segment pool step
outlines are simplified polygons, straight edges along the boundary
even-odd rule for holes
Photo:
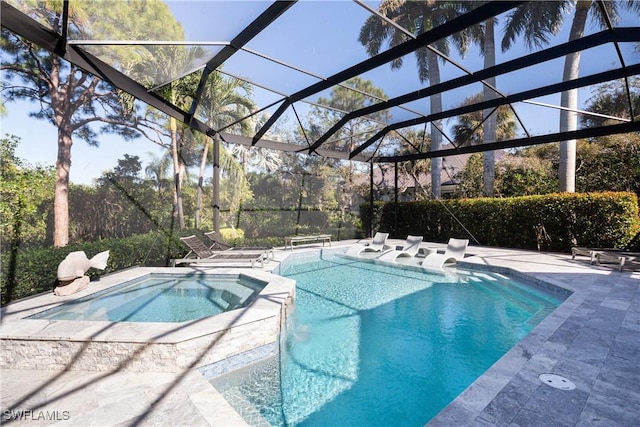
[[[259,411],[244,395],[239,388],[234,388],[224,392],[223,396],[236,411],[247,423],[253,427],[271,427],[271,424],[261,415]]]

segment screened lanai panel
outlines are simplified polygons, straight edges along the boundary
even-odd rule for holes
[[[209,73],[208,79],[199,97],[199,101],[195,116],[213,129],[239,134],[248,134],[254,131],[255,123],[261,116],[252,99],[252,93],[253,87],[246,82],[219,72]],[[199,80],[194,83],[198,84]]]
[[[557,58],[501,75],[497,78],[499,85],[497,85],[503,94],[509,95],[519,93],[562,82],[564,62],[564,58]]]
[[[640,43],[634,43],[624,42],[619,44],[620,49],[623,60],[627,66],[640,63]]]
[[[412,109],[405,105],[401,105],[403,106],[394,107],[383,110],[380,113],[387,115],[391,119],[386,122],[392,122],[416,119],[424,116],[424,114],[414,109]]]
[[[300,1],[282,15],[265,31],[253,38],[246,46],[247,48],[278,59],[295,67],[307,70],[319,76],[328,77],[352,65],[368,58],[365,50],[357,40],[360,26],[369,15],[367,11],[351,1]]]
[[[487,125],[487,121],[491,118],[495,118],[496,130],[495,140],[499,141],[514,138],[515,136],[526,137],[522,125],[514,113],[515,109],[508,105],[498,107],[486,110],[476,110],[459,117],[450,119],[443,124],[442,133],[444,138],[442,144],[449,144],[455,147],[463,147],[473,145],[480,145],[484,143],[484,134]]]
[[[228,108],[232,108],[239,102],[241,106],[238,119],[232,122],[239,122],[245,120],[251,122],[251,129],[247,135],[251,136],[255,133],[256,127],[264,123],[267,117],[275,111],[279,105],[283,102],[285,95],[253,83],[249,80],[221,70],[217,70],[209,75],[207,85],[195,112],[195,117],[200,120],[206,123],[216,123],[211,120],[210,109],[207,104],[207,94],[221,81],[227,82],[228,85],[235,88],[225,99],[221,99],[222,103]],[[234,133],[239,128],[235,126],[231,129],[228,128],[230,122],[225,122],[214,128],[219,131],[228,131]],[[248,100],[248,103],[253,105],[250,112],[246,112],[246,107],[243,102]],[[239,100],[235,100],[234,97],[239,97]]]
[[[164,45],[82,45],[76,44],[127,76],[139,82],[148,89],[158,88],[202,70],[209,59],[223,48],[221,47],[208,46]]]
[[[630,100],[624,95],[627,82],[623,79],[620,79],[602,84],[585,87],[580,93],[582,97],[580,104],[585,106],[579,112],[578,118],[580,126],[593,128],[597,127],[614,125],[630,122],[633,116],[637,118],[640,113],[640,101],[637,97]],[[636,93],[640,88],[640,75],[628,80],[629,85],[633,88]],[[632,106],[639,111],[631,112]]]
[[[400,104],[399,107],[404,109],[408,111],[416,112],[415,113],[420,116],[427,116],[431,113],[430,98],[426,96],[413,101]],[[402,119],[399,118],[399,120],[404,120]]]
[[[367,24],[371,24],[366,28],[374,33],[381,22],[385,25],[403,33],[405,38],[409,35],[417,36],[426,32],[436,27],[461,16],[476,9],[481,3],[475,2],[437,2],[423,1],[407,2],[398,7],[398,2],[388,1],[383,2],[359,1],[358,2],[375,11],[387,19],[386,21],[374,22],[372,18]],[[423,16],[428,18],[422,20]]]
[[[579,75],[581,77],[596,74],[602,72],[619,68],[622,66],[620,59],[616,51],[614,43],[608,43],[581,51]]]
[[[416,90],[420,88],[429,86],[429,81],[421,82],[419,78],[419,74],[414,54],[412,53],[401,57],[402,63],[402,67],[398,68],[393,68],[391,63],[385,63],[373,69],[360,74],[360,78],[373,82],[375,86],[382,90],[387,98],[393,98]]]
[[[184,37],[186,41],[230,41],[236,36],[270,6],[272,2],[268,1],[255,1],[245,0],[241,1],[227,0],[206,1],[198,0],[164,0],[176,19],[182,26],[184,30]]]
[[[178,21],[166,19],[173,14],[164,3],[131,2],[123,0],[114,0],[107,2],[101,1],[85,2],[71,1],[69,9],[69,19],[71,23],[69,41],[98,42],[141,42],[145,41],[154,42],[160,41],[179,42],[184,41],[184,30]],[[79,32],[73,31],[75,22],[83,30]]]
[[[325,107],[343,115],[366,108],[374,106],[387,99],[385,95],[374,85],[366,81],[359,78],[354,78],[338,85],[333,86],[306,98],[303,100],[321,107]],[[388,112],[381,110],[359,116],[370,120],[379,122],[387,125],[393,118]]]
[[[429,126],[425,132],[425,125],[417,125],[390,132],[382,143],[379,150],[386,153],[399,154],[410,154],[421,153],[430,151],[431,134],[430,136]]]
[[[334,150],[349,153],[361,143],[369,138],[384,127],[380,123],[364,119],[353,121],[343,127],[340,132],[335,134],[327,141],[323,144],[322,148]]]
[[[61,3],[52,2],[39,4],[36,9],[33,2],[26,2],[23,0],[5,0],[9,4],[24,14],[28,16],[49,29],[56,32],[60,29],[54,25],[56,14],[62,14]]]
[[[453,89],[445,91],[440,94],[442,102],[443,111],[468,105],[483,100],[482,95],[485,87],[482,83],[479,82],[466,85]],[[494,93],[494,97],[500,97],[500,95]],[[425,101],[430,102],[430,98],[425,98]]]
[[[559,114],[560,110],[556,107],[560,105],[560,94],[554,94],[546,96],[529,99],[522,102],[511,103],[513,108],[519,116],[524,118],[524,125],[530,136],[536,136],[559,132]],[[519,134],[515,136],[525,137]]]
[[[290,94],[295,92],[320,81],[319,78],[297,70],[275,61],[265,57],[243,50],[237,52],[226,61],[222,69],[240,77],[245,77],[255,83],[282,93]]]
[[[286,109],[269,129],[265,135],[265,138],[272,139],[301,147],[301,151],[309,147],[312,142],[309,130],[308,121],[307,123],[305,113],[300,107],[308,108],[308,105],[301,103],[297,103],[286,108]],[[269,115],[270,111],[266,114]]]
[[[321,111],[330,110],[343,116],[354,111],[377,104],[385,99],[378,94],[372,91],[373,86],[363,86],[352,79],[343,83],[331,87],[305,98],[296,104],[306,103],[312,107],[318,107]],[[380,116],[372,115],[369,119],[385,122],[384,118]]]

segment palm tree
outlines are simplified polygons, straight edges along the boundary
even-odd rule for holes
[[[151,158],[145,170],[145,175],[152,180],[156,187],[158,194],[161,194],[163,189],[167,187],[167,178],[170,173],[171,158],[167,156],[158,156],[150,152],[146,154]]]
[[[186,111],[189,107],[196,91],[201,72],[192,73],[180,78],[176,78],[192,65],[201,61],[208,52],[200,47],[186,48],[182,46],[149,46],[144,59],[132,64],[131,73],[138,78],[141,83],[147,87],[152,88],[159,83],[169,82],[151,90],[156,92],[170,103],[179,107]],[[177,216],[180,230],[185,229],[185,222],[182,195],[183,182],[186,171],[183,149],[189,144],[187,127],[179,124],[175,118],[169,117],[167,122],[163,124],[168,132],[173,169],[174,193],[174,211]]]
[[[597,127],[604,126],[615,123],[620,123],[615,118],[625,119],[629,120],[635,117],[636,120],[640,118],[640,76],[629,78],[627,82],[620,80],[602,84],[597,87],[593,96],[588,100],[584,109],[589,112],[596,113],[599,115],[583,115],[580,120],[582,127]],[[627,95],[627,89],[625,83],[628,83],[629,92]]]
[[[549,35],[556,34],[562,23],[565,15],[573,8],[573,17],[569,35],[569,41],[576,40],[582,37],[589,14],[601,28],[607,28],[607,16],[613,23],[618,20],[621,6],[638,13],[640,12],[640,2],[629,0],[625,2],[610,1],[602,2],[591,0],[580,0],[576,2],[567,0],[554,2],[529,2],[518,8],[508,15],[502,45],[503,50],[507,50],[519,35],[523,35],[528,48],[540,47],[547,43]],[[561,192],[575,192],[575,178],[576,140],[560,141],[559,179]],[[577,129],[578,123],[578,116],[575,111],[578,107],[578,89],[572,89],[561,93],[560,132],[572,131]],[[566,55],[563,73],[563,82],[578,78],[580,63],[580,51]]]
[[[458,146],[478,145],[487,142],[486,134],[488,128],[483,123],[484,113],[479,111],[458,115],[452,129],[454,141]],[[508,105],[504,105],[497,108],[497,110],[493,115],[495,118],[496,124],[492,131],[494,134],[493,138],[497,141],[505,140],[514,137],[516,130],[516,125],[513,112]],[[460,106],[472,105],[478,103],[484,99],[484,93],[479,93],[464,100]]]
[[[235,78],[225,79],[217,72],[210,75],[202,96],[198,113],[205,118],[206,123],[213,129],[219,130],[236,122],[231,128],[246,136],[250,130],[250,125],[248,120],[239,121],[256,108],[251,98],[251,87],[247,83]],[[200,216],[202,201],[204,174],[206,166],[211,138],[207,137],[203,145],[198,180],[195,215],[195,227],[199,227],[201,221]],[[244,182],[244,175],[234,162],[234,158],[224,151],[220,151],[222,162],[219,167],[229,172],[234,176],[233,182],[238,184],[239,189]],[[213,141],[214,144],[219,144],[219,141]]]
[[[495,49],[494,30],[495,18],[491,18],[485,21],[483,42],[481,45],[481,50],[483,54],[485,69],[495,66]],[[495,167],[495,155],[494,151],[485,151],[483,154],[483,192],[485,196],[494,196]],[[483,144],[489,144],[496,141],[496,136],[497,114],[492,114],[491,110],[484,110],[483,115],[485,118],[483,138]],[[496,93],[489,85],[496,87],[496,78],[491,76],[483,87],[483,100],[487,100],[495,98]]]
[[[458,15],[459,2],[439,1],[413,1],[383,0],[378,7],[379,12],[412,34],[420,34],[440,25]],[[376,55],[385,41],[392,47],[405,41],[411,36],[376,16],[371,16],[365,22],[360,31],[359,41],[365,46],[370,56]],[[415,51],[419,77],[421,82],[429,81],[430,85],[440,84],[439,57],[434,48],[445,55],[449,54],[450,39],[441,39],[432,46],[428,46]],[[441,180],[442,158],[433,158],[431,166],[432,197],[441,198]],[[441,120],[431,122],[431,151],[439,150],[442,143]],[[430,114],[435,114],[442,111],[442,101],[440,93],[430,97]],[[451,39],[460,52],[465,52],[467,45],[466,33],[459,33]],[[404,64],[402,58],[397,58],[391,62],[391,67],[395,69],[399,68]]]
[[[469,37],[478,45],[483,56],[485,69],[495,66],[495,43],[494,28],[497,21],[494,16],[483,23],[471,27],[468,33]],[[483,154],[483,194],[490,197],[494,195],[495,167],[495,156],[494,151],[485,151]],[[490,108],[481,112],[484,119],[482,134],[482,143],[489,144],[496,141],[497,111],[495,114]],[[490,77],[484,81],[482,97],[474,98],[478,101],[482,100],[487,101],[496,97],[496,91],[492,88],[496,88],[496,77]],[[462,7],[466,10],[471,10],[482,4],[486,3],[486,1],[470,1],[462,3]]]

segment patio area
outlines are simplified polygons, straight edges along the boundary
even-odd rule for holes
[[[563,304],[479,378],[428,424],[432,426],[473,425],[490,425],[571,426],[582,425],[635,426],[640,424],[640,272],[619,271],[605,266],[592,266],[585,260],[571,260],[571,255],[471,246],[462,266],[491,269],[500,272],[507,268],[532,280],[559,286],[574,292]],[[3,422],[14,425],[54,424],[69,425],[209,425],[214,426],[247,425],[206,380],[195,370],[172,373],[162,372],[105,372],[3,370],[1,374]],[[575,384],[575,390],[561,390],[546,385],[538,377],[546,372],[561,375]],[[265,265],[265,269],[275,266],[292,252],[276,249],[275,262]],[[294,252],[315,249],[322,244],[294,249]],[[333,247],[353,243],[353,241],[334,242]]]

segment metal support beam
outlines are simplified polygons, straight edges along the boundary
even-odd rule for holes
[[[262,127],[256,134],[254,138],[254,144],[265,134],[291,104],[320,92],[349,79],[355,77],[405,55],[409,54],[420,48],[450,36],[467,28],[512,9],[524,3],[524,1],[512,1],[508,2],[488,2],[473,10],[419,35],[414,39],[409,40],[337,73],[320,82],[314,84],[291,95],[287,99]]]
[[[213,199],[213,228],[216,233],[220,233],[220,144],[221,140],[219,135],[217,133],[213,139]]]
[[[569,139],[574,139],[593,138],[624,133],[640,132],[640,122],[630,122],[622,124],[580,129],[575,131],[555,133],[505,141],[501,141],[489,144],[483,144],[464,147],[441,150],[430,152],[396,156],[391,157],[387,156],[382,156],[374,159],[374,161],[382,163],[400,162],[438,157],[443,157],[481,152],[492,150],[499,150],[529,146],[556,142]]]
[[[192,117],[187,113],[158,95],[148,91],[145,87],[84,50],[79,45],[70,45],[62,57],[69,62],[90,73],[97,76],[154,108],[204,134],[214,136],[217,132],[204,123]],[[3,0],[1,4],[2,26],[48,51],[53,53],[61,38],[60,35],[24,14]],[[275,141],[260,139],[258,146],[284,151],[293,152],[308,148]],[[221,137],[226,141],[251,146],[252,139],[242,136],[220,132]],[[345,160],[349,160],[349,153],[331,150],[323,150],[319,154],[326,157]],[[368,157],[362,156],[352,159],[359,161],[368,161]]]
[[[447,118],[482,110],[496,108],[503,105],[510,104],[543,96],[562,92],[568,90],[592,85],[640,74],[640,63],[620,69],[616,69],[596,74],[554,84],[518,93],[509,95],[503,98],[498,98],[447,110],[421,118],[413,119],[400,122],[385,127],[353,151],[351,155],[357,155],[381,138],[389,132],[395,130]],[[488,150],[492,150],[491,144],[485,144]]]
[[[436,94],[455,89],[532,66],[576,52],[613,42],[626,42],[639,41],[640,28],[619,28],[612,31],[604,31],[575,40],[537,52],[488,68],[431,86],[350,112],[336,123],[311,146],[310,151],[314,151],[345,125],[348,121],[384,110],[431,96]]]
[[[395,162],[394,165],[394,235],[398,236],[397,235],[398,227],[398,175],[399,174],[398,169],[398,162]]]
[[[275,2],[270,6],[245,28],[227,45],[216,55],[212,59],[208,61],[205,67],[191,105],[189,112],[190,117],[194,115],[210,74],[257,35],[275,21],[278,17],[298,1],[297,0],[289,1],[282,0]]]
[[[374,164],[371,160],[369,163],[369,181],[370,187],[369,191],[370,209],[370,223],[368,233],[369,237],[373,237],[374,223],[375,218],[374,199]]]

